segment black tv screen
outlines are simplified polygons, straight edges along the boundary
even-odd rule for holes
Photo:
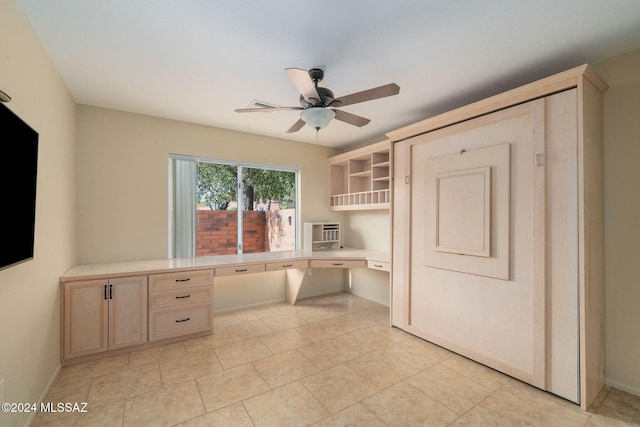
[[[37,170],[38,156],[38,133],[34,130],[3,104],[0,104],[0,148],[4,164],[0,168],[1,197],[2,205],[0,209],[4,233],[3,242],[0,246],[0,270],[33,258],[34,254]]]

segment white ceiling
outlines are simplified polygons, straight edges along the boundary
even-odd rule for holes
[[[595,63],[640,47],[640,0],[369,0],[22,0],[18,0],[77,103],[86,104],[305,142],[344,147],[382,140],[385,132],[584,63]],[[255,100],[283,106],[298,106],[299,94],[283,70],[287,67],[326,69],[321,85],[330,88],[337,97],[393,82],[401,87],[399,95],[344,107],[345,111],[372,119],[362,129],[334,120],[316,136],[316,130],[306,127],[294,134],[284,133],[298,118],[298,112],[286,111],[273,114],[233,112]]]

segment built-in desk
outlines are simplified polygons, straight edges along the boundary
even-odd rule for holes
[[[61,289],[62,331],[61,359],[64,364],[75,363],[212,333],[213,329],[213,289],[216,277],[233,276],[278,271],[286,272],[286,299],[291,304],[295,304],[305,276],[309,268],[369,268],[390,271],[389,254],[348,248],[317,251],[299,250],[294,251],[138,261],[77,265],[65,272],[60,278]]]
[[[60,277],[61,283],[106,279],[166,273],[189,272],[200,270],[213,270],[214,277],[229,276],[283,270],[287,272],[287,301],[291,304],[295,304],[305,274],[308,268],[369,268],[390,272],[390,257],[389,253],[349,248],[316,251],[300,250],[276,252],[226,255],[185,258],[161,259],[80,265],[74,266]]]

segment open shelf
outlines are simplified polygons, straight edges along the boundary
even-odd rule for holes
[[[331,185],[330,210],[337,210],[390,209],[391,192],[391,144],[387,141],[378,143],[335,156],[329,159],[331,170]]]
[[[304,233],[303,248],[306,250],[316,250],[339,249],[341,240],[340,229],[340,223],[331,222],[333,223],[304,223]]]

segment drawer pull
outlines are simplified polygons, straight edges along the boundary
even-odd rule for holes
[[[333,266],[341,266],[344,264],[342,263],[332,263]]]
[[[242,272],[247,272],[247,268],[243,268],[245,269],[235,269],[235,272],[239,273]]]
[[[190,318],[186,318],[184,319],[180,319],[175,321],[176,323],[180,323],[185,322],[190,320]]]
[[[186,282],[192,280],[189,278],[185,278],[187,279],[177,279],[174,281],[179,282]]]
[[[293,264],[288,264],[281,266],[284,268],[288,268],[293,267]]]
[[[178,296],[174,297],[177,299],[183,299],[188,298],[192,295],[189,294],[188,295]]]
[[[374,267],[378,268],[382,268],[383,266],[380,264],[373,264]]]

